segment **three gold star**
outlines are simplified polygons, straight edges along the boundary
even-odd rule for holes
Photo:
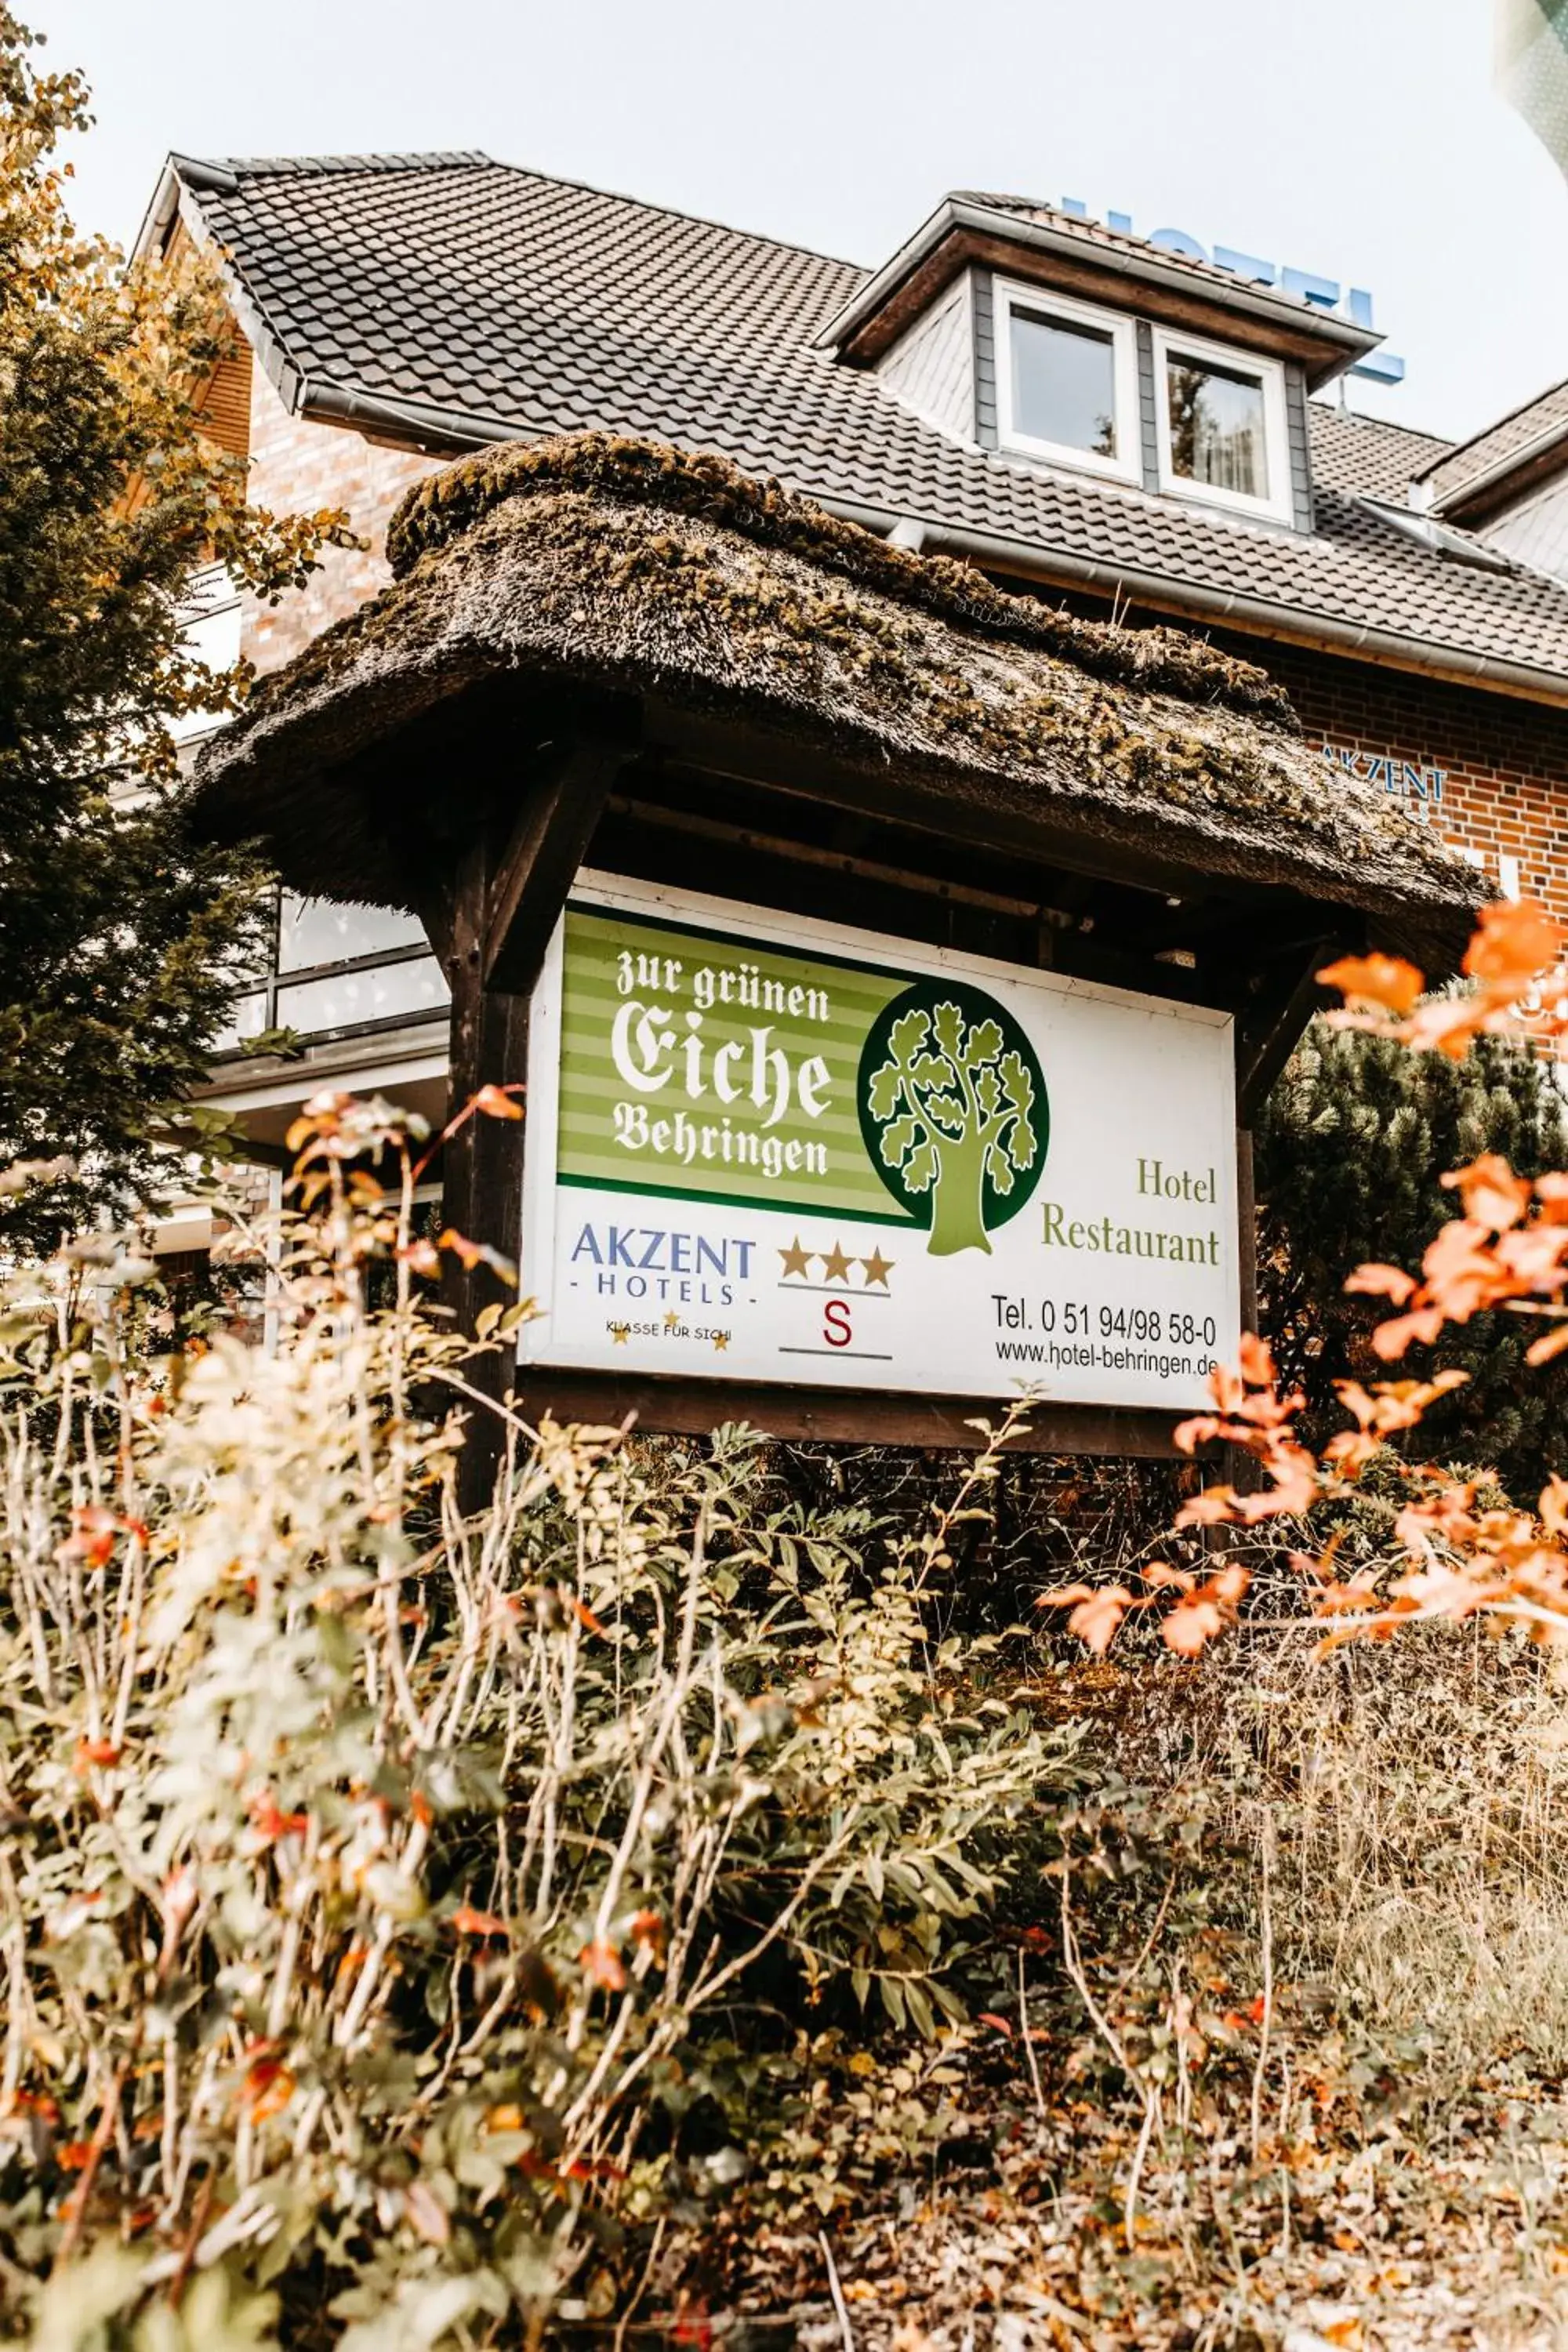
[[[814,1254],[803,1246],[796,1236],[790,1247],[779,1249],[784,1277],[797,1276],[804,1278],[809,1275],[811,1260]]]
[[[825,1277],[827,1282],[839,1282],[847,1283],[850,1265],[854,1262],[843,1250],[837,1239],[831,1253],[822,1254]]]

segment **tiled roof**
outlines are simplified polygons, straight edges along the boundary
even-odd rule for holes
[[[1093,218],[1068,213],[1040,199],[966,190],[955,193],[953,201],[974,205],[1052,230],[1087,247],[1108,254],[1146,257],[1155,249],[1162,265],[1186,274],[1214,289],[1220,297],[1233,299],[1243,283],[1251,301],[1275,304],[1285,316],[1320,324],[1326,315],[1307,303],[1304,298],[1262,283],[1239,279],[1234,271],[1181,251],[1152,247],[1148,238],[1118,231]]]
[[[1317,488],[1371,495],[1401,505],[1406,501],[1409,485],[1424,467],[1441,458],[1454,445],[1439,437],[1315,401],[1309,404],[1313,475]]]
[[[1568,432],[1568,381],[1553,386],[1467,442],[1454,446],[1425,467],[1422,477],[1439,505],[1452,500],[1483,478],[1491,476],[1539,443]]]
[[[702,220],[487,161],[437,156],[210,166],[187,197],[232,261],[258,322],[314,394],[327,386],[430,412],[433,445],[465,419],[470,439],[601,427],[719,452],[818,499],[921,523],[938,542],[1005,541],[1048,578],[1095,583],[1184,609],[1342,645],[1370,644],[1457,676],[1496,671],[1568,686],[1568,591],[1539,574],[1479,570],[1413,540],[1357,501],[1352,483],[1388,497],[1394,467],[1387,427],[1313,425],[1329,450],[1311,536],[1229,519],[1211,510],[958,444],[903,407],[881,381],[812,348],[813,339],[866,279],[856,266]]]

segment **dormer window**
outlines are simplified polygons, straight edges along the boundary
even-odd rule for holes
[[[1292,516],[1288,456],[1284,372],[1279,363],[1158,328],[1153,331],[1158,442],[1162,488],[1287,522]]]
[[[998,281],[995,289],[999,345],[997,376],[999,436],[1003,446],[1135,482],[1141,478],[1136,334],[1132,320],[1030,287]]]

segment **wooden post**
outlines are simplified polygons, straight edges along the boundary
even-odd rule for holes
[[[1245,1331],[1258,1331],[1257,1231],[1253,1139],[1250,1128],[1238,1127],[1237,1134],[1237,1207],[1238,1235],[1238,1266],[1241,1328]]]
[[[526,1074],[529,998],[485,986],[484,958],[491,865],[489,846],[482,838],[469,845],[459,862],[454,892],[452,930],[446,963],[450,992],[449,1113],[455,1117],[485,1084],[517,1084]],[[475,1114],[449,1138],[443,1153],[443,1222],[465,1238],[492,1246],[516,1264],[520,1254],[525,1123]],[[514,1296],[491,1268],[481,1262],[468,1267],[454,1249],[443,1253],[442,1297],[459,1329],[471,1334],[485,1306]],[[459,1496],[465,1511],[481,1507],[503,1448],[503,1424],[497,1412],[474,1407],[460,1467]],[[500,1403],[511,1383],[511,1357],[506,1346],[472,1360],[465,1376],[486,1397]]]
[[[526,1078],[530,1001],[551,936],[629,744],[630,730],[584,734],[544,774],[529,780],[505,833],[497,825],[481,831],[462,849],[447,888],[430,897],[445,938],[438,942],[451,992],[448,1116],[453,1118],[485,1086],[513,1087]],[[519,1265],[526,1122],[477,1114],[466,1119],[444,1147],[443,1223],[467,1240],[491,1247]],[[482,1261],[468,1266],[450,1247],[443,1255],[442,1297],[460,1330],[472,1334],[486,1306],[512,1301],[513,1291]],[[475,1406],[459,1471],[459,1498],[466,1512],[484,1507],[503,1450],[505,1427],[499,1412]],[[513,1385],[514,1352],[506,1345],[474,1360],[467,1373],[470,1385],[499,1405]]]

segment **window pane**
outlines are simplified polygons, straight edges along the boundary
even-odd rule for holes
[[[279,969],[285,971],[342,961],[401,947],[424,944],[425,933],[417,918],[376,908],[302,898],[285,892],[282,900],[279,931]]]
[[[1176,476],[1259,499],[1268,497],[1263,383],[1257,376],[1173,355],[1167,362],[1172,467]]]
[[[266,997],[265,992],[240,997],[236,1003],[227,1020],[215,1038],[212,1050],[216,1053],[232,1052],[262,1031],[266,1024]]]
[[[447,1005],[450,994],[437,960],[431,958],[352,971],[279,989],[278,1024],[303,1034],[425,1012]]]
[[[1014,310],[1011,321],[1013,423],[1016,431],[1034,438],[1110,458],[1118,455],[1115,407],[1115,358],[1112,334],[1084,326]]]

